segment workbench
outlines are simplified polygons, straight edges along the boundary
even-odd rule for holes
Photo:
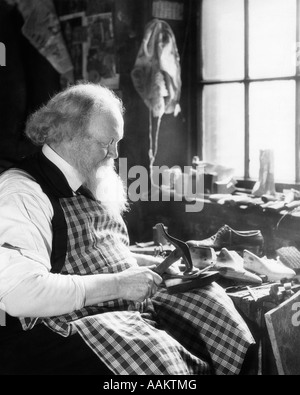
[[[202,211],[196,212],[190,212],[186,211],[186,207],[187,203],[183,201],[153,202],[142,202],[140,215],[142,220],[137,224],[135,220],[133,225],[129,226],[129,233],[133,234],[131,227],[134,226],[134,232],[138,231],[139,236],[131,236],[131,243],[152,241],[152,229],[155,224],[160,222],[167,226],[171,235],[184,241],[193,240],[203,240],[215,234],[220,228],[226,224],[236,230],[248,230],[259,229],[264,237],[265,243],[265,255],[272,259],[276,250],[281,247],[290,245],[295,246],[300,250],[300,212],[288,213],[262,209],[260,206],[235,204],[230,203],[220,204],[204,199]]]

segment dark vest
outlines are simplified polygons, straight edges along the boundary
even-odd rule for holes
[[[15,167],[25,171],[35,179],[49,199],[53,207],[54,215],[52,219],[53,235],[51,261],[51,272],[56,273],[60,273],[60,272],[65,260],[67,241],[67,228],[65,218],[60,204],[59,203],[59,198],[68,197],[72,197],[73,193],[63,173],[49,160],[45,156],[42,152],[38,152],[24,159]]]

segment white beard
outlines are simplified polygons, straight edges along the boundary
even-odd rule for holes
[[[107,160],[104,160],[98,169],[89,173],[86,177],[85,185],[101,203],[107,211],[109,215],[115,218],[120,217],[124,212],[128,210],[127,194],[122,180],[115,170],[114,163],[115,162],[111,159]]]

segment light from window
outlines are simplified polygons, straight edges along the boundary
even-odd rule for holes
[[[257,179],[259,174],[259,154],[261,149],[272,149],[274,153],[274,170],[275,182],[293,183],[300,178],[300,170],[296,168],[296,156],[297,126],[300,110],[296,108],[296,98],[300,91],[299,80],[296,74],[297,35],[300,31],[300,21],[297,17],[297,0],[203,0],[200,27],[202,77],[199,85],[201,94],[202,148],[203,160],[234,168],[236,177]]]
[[[240,79],[244,79],[244,2],[240,0],[203,0],[202,35],[202,45],[203,57],[205,60],[203,71],[203,78],[207,80],[216,79],[223,80]]]
[[[249,74],[250,78],[278,77],[291,76],[295,75],[296,63],[295,51],[296,29],[296,0],[249,0]]]
[[[203,155],[204,161],[229,167],[235,169],[235,175],[243,177],[244,171],[244,121],[244,85],[239,83],[217,84],[205,86],[203,94],[204,117],[203,126],[203,146],[204,150]]]
[[[254,179],[258,177],[259,171],[259,149],[272,149],[274,153],[274,175],[277,182],[287,181],[292,183],[295,178],[295,81],[274,81],[272,82],[256,82],[250,84],[250,177]]]

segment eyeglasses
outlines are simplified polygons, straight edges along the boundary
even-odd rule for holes
[[[115,141],[115,139],[113,138],[107,143],[102,142],[91,136],[87,136],[87,137],[89,140],[93,140],[93,141],[101,146],[101,148],[105,149],[109,149],[110,145],[111,147],[112,145]]]
[[[107,149],[114,143],[115,139],[113,137],[110,142],[106,144],[102,142],[97,141],[101,146],[103,148]]]

